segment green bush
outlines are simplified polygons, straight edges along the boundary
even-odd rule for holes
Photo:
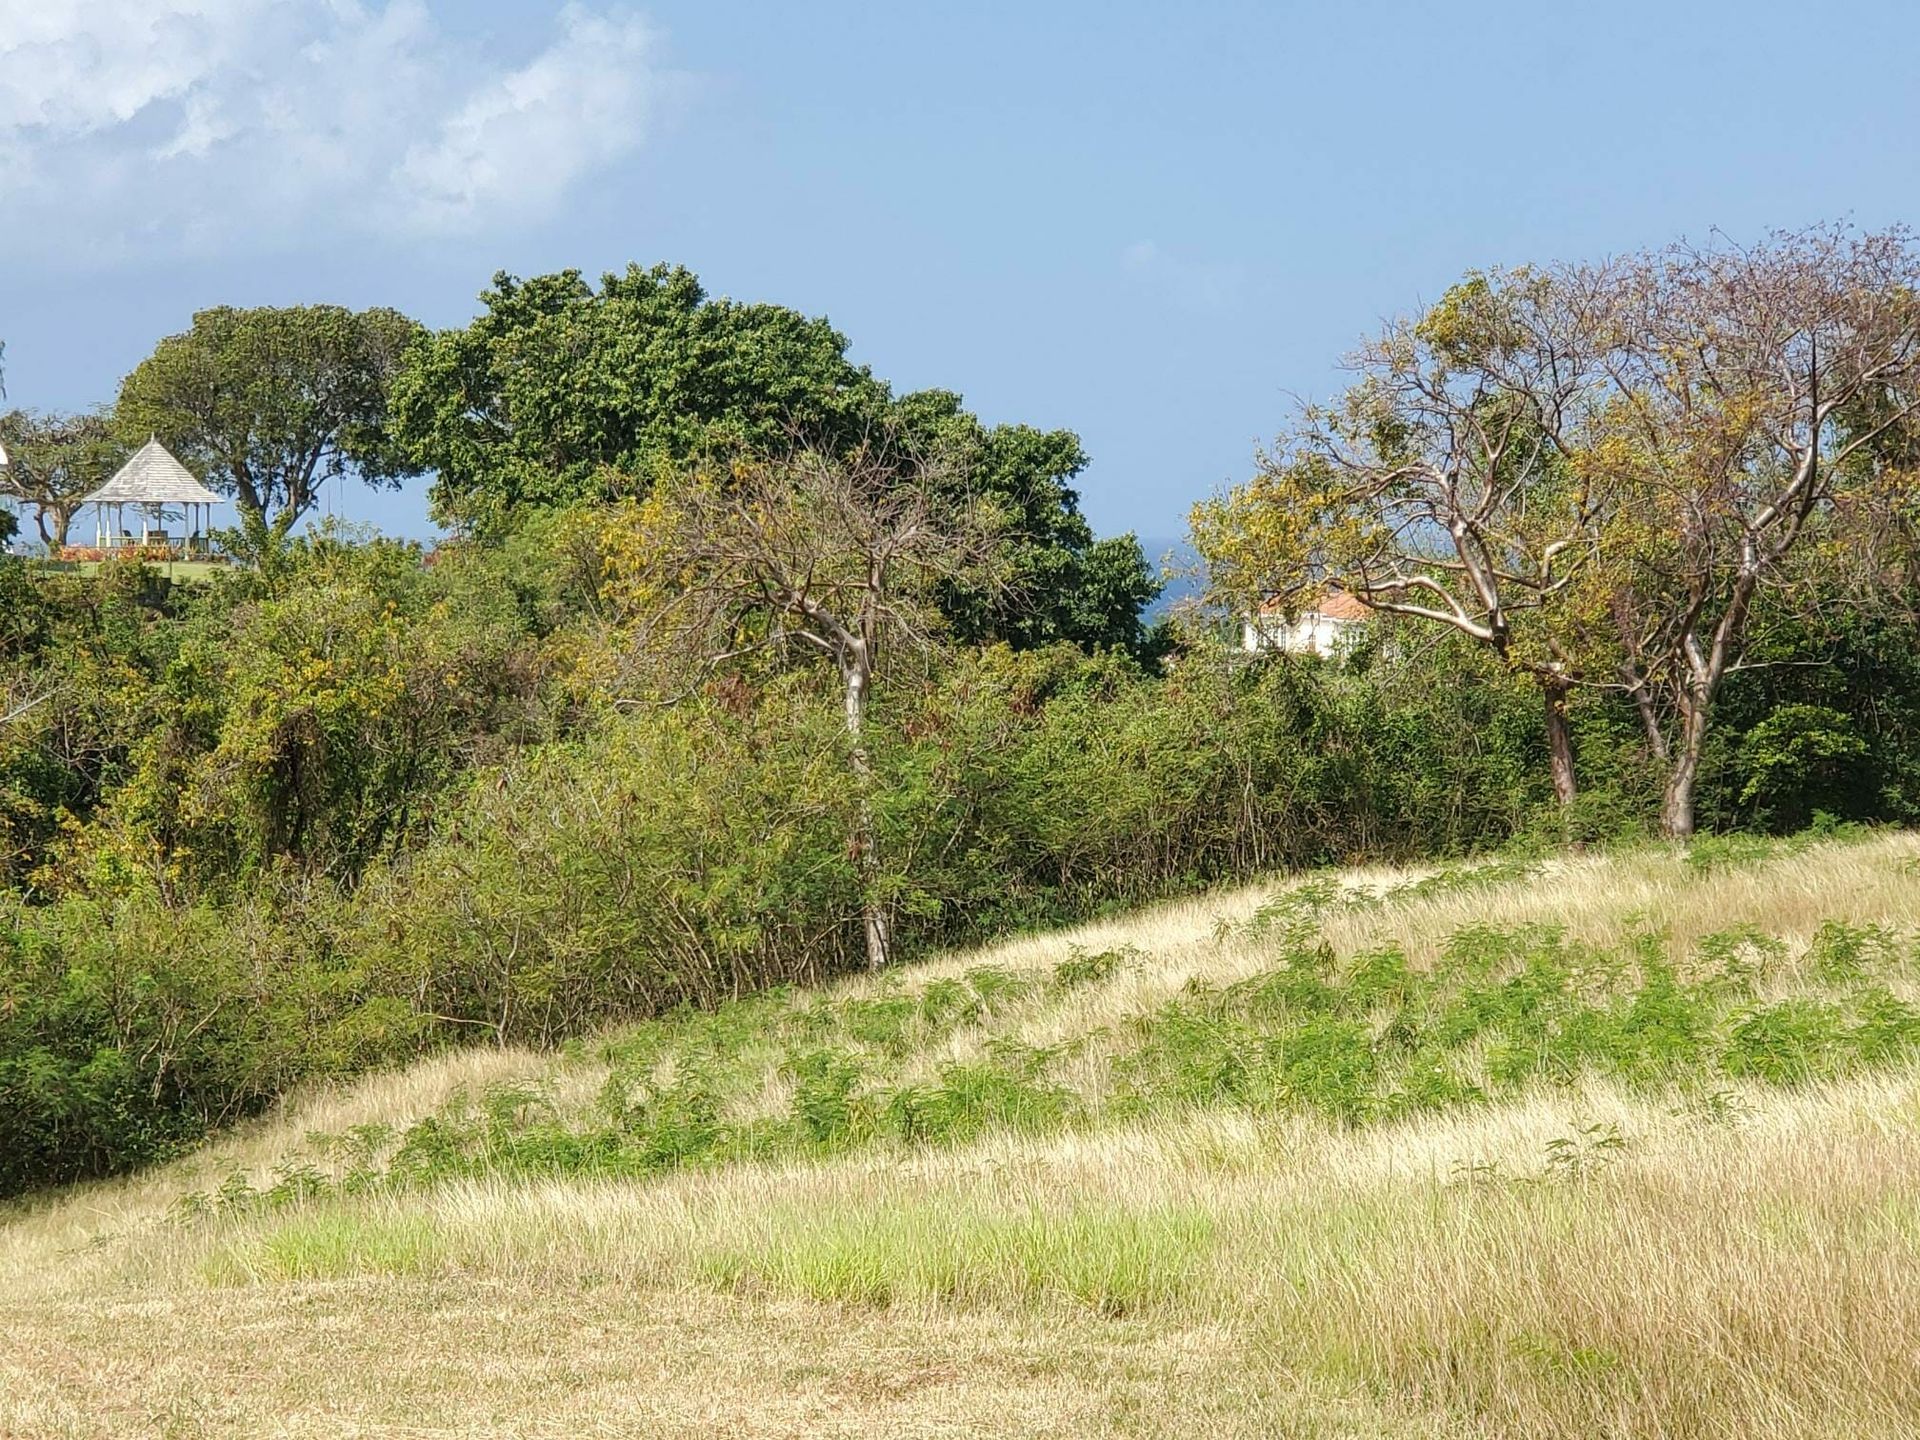
[[[47,697],[0,733],[0,1144],[0,1193],[138,1165],[260,1107],[293,1084],[467,1042],[554,1045],[641,1016],[723,1014],[696,1066],[715,1086],[801,1025],[812,1048],[874,1063],[906,1056],[983,1017],[1108,979],[1125,955],[1075,955],[1048,977],[982,971],[918,990],[818,1003],[800,1020],[734,1008],[741,996],[826,980],[861,964],[863,902],[889,907],[903,959],[1272,872],[1397,859],[1451,861],[1393,898],[1414,899],[1514,882],[1532,873],[1527,855],[1459,863],[1520,837],[1599,841],[1630,829],[1658,789],[1625,709],[1596,694],[1573,717],[1586,796],[1568,813],[1554,808],[1539,751],[1537,693],[1469,646],[1400,643],[1389,627],[1350,664],[1283,658],[1251,663],[1198,643],[1153,669],[1128,654],[962,646],[892,663],[871,711],[872,789],[854,784],[834,686],[819,672],[767,656],[690,689],[677,706],[635,705],[622,687],[629,656],[602,621],[599,554],[563,516],[485,545],[448,546],[430,568],[412,547],[324,532],[206,584],[173,586],[135,565],[81,577],[0,567],[0,687]],[[1342,1117],[1389,1112],[1596,1065],[1639,1080],[1686,1068],[1719,1042],[1684,994],[1589,1005],[1566,989],[1596,960],[1533,936],[1463,935],[1442,992],[1387,953],[1337,966],[1316,944],[1317,918],[1356,899],[1322,874],[1268,906],[1250,935],[1275,954],[1269,974],[1151,1021],[1126,1087],[1134,1102],[1292,1104],[1299,1095]],[[1816,805],[1845,817],[1920,817],[1920,675],[1889,631],[1801,639],[1729,682],[1730,736],[1703,775],[1703,816],[1772,829]],[[1002,1069],[863,1111],[837,1070],[804,1078],[819,1145],[886,1128],[965,1133],[1000,1081],[1038,1088],[1006,1102],[1046,1110],[1046,1081]],[[622,1155],[705,1153],[698,1092],[655,1097]],[[1833,985],[1870,986],[1880,943],[1831,934],[1811,962]],[[1688,859],[1700,871],[1759,862],[1776,851],[1740,835],[1697,840]],[[1765,944],[1728,937],[1720,989],[1749,1005]],[[865,873],[848,841],[864,802],[878,831],[878,873]],[[1844,1018],[1898,1048],[1904,1020]],[[725,1144],[787,1143],[767,1128]]]

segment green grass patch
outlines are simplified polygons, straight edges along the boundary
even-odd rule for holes
[[[769,1214],[762,1232],[717,1244],[695,1258],[697,1273],[719,1287],[878,1307],[936,1302],[988,1306],[1072,1306],[1118,1319],[1190,1299],[1215,1249],[1215,1220],[1197,1209],[1155,1207],[1137,1210],[1085,1207],[997,1216],[924,1203],[881,1209],[825,1213],[797,1208]]]
[[[263,1232],[229,1242],[206,1261],[202,1268],[203,1278],[215,1285],[328,1280],[365,1276],[406,1276],[443,1266],[446,1250],[436,1230],[424,1216],[371,1216],[344,1210],[317,1209],[284,1221]]]

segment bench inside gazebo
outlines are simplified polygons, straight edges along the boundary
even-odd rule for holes
[[[96,557],[69,545],[63,559],[105,558],[118,553],[137,553],[146,558],[211,558],[209,532],[212,507],[225,503],[153,437],[104,485],[82,501],[96,510]],[[169,525],[174,518],[183,522],[177,534]],[[137,533],[129,524],[128,510],[139,525]]]

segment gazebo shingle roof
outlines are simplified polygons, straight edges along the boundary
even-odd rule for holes
[[[223,503],[223,497],[207,488],[154,438],[136,452],[116,474],[99,489],[85,497],[83,504],[162,506]]]

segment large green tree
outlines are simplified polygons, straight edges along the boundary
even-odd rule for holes
[[[394,388],[394,429],[412,463],[437,472],[431,499],[437,519],[482,535],[502,531],[522,507],[555,505],[606,496],[611,476],[646,477],[699,455],[786,447],[796,431],[812,443],[833,442],[855,432],[885,394],[867,371],[846,359],[847,340],[826,322],[780,306],[709,298],[694,275],[680,266],[635,267],[590,285],[576,269],[524,280],[500,273],[482,297],[484,312],[465,328],[440,332],[412,352]]]
[[[44,544],[55,549],[66,544],[71,523],[85,496],[105,482],[125,459],[128,449],[108,411],[98,410],[69,415],[14,410],[0,416],[0,444],[4,444],[10,463],[0,471],[0,494],[35,507],[37,528]]]
[[[826,321],[784,307],[711,298],[684,267],[657,265],[603,276],[597,288],[573,270],[526,280],[498,274],[470,326],[439,333],[412,351],[394,387],[393,431],[411,463],[438,473],[432,495],[436,517],[481,536],[505,533],[529,510],[647,490],[659,476],[701,459],[786,456],[803,449],[881,458],[904,474],[935,470],[976,498],[991,498],[1007,518],[1009,587],[990,596],[954,584],[943,599],[955,632],[967,640],[1033,645],[1063,639],[1089,647],[1141,645],[1140,610],[1159,590],[1133,536],[1095,540],[1071,483],[1088,459],[1072,431],[984,425],[950,392],[933,390],[901,396],[846,357],[848,340]]]
[[[1066,640],[1084,647],[1140,651],[1145,643],[1140,614],[1162,589],[1134,534],[1096,539],[1072,483],[1089,462],[1078,434],[1066,429],[1047,431],[1021,424],[985,425],[950,391],[913,392],[892,402],[889,413],[891,442],[943,460],[937,471],[972,499],[988,502],[1000,513],[1003,552],[996,585],[988,591],[959,579],[945,588],[941,604],[957,639],[973,643],[1003,641],[1024,649]]]
[[[330,305],[241,309],[221,307],[196,313],[189,331],[166,338],[122,383],[117,409],[121,434],[134,443],[155,435],[204,475],[210,486],[234,497],[244,525],[284,535],[314,506],[326,479],[352,473],[369,484],[395,486],[411,469],[387,436],[388,391],[407,348],[422,331],[416,322],[391,309],[352,310]]]

